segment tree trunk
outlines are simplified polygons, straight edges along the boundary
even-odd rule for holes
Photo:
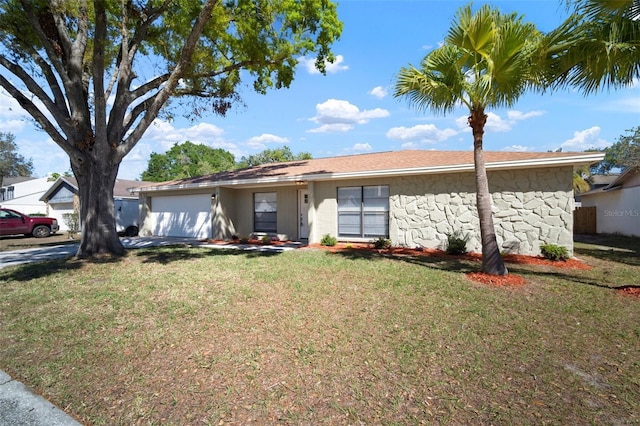
[[[74,172],[78,183],[80,203],[80,218],[82,226],[81,242],[76,257],[81,258],[87,258],[99,255],[106,255],[121,256],[125,254],[125,250],[116,231],[116,226],[113,193],[116,178],[119,168],[119,164],[113,165],[111,161],[103,161],[107,159],[101,159],[90,165],[83,165],[78,171],[74,166]]]
[[[491,195],[489,189],[488,180],[485,165],[483,149],[483,140],[484,128],[487,118],[483,108],[472,109],[469,119],[469,124],[472,129],[474,140],[474,158],[477,200],[477,207],[480,225],[482,249],[482,268],[483,272],[493,275],[507,275],[508,272],[505,266],[498,247],[492,215]]]

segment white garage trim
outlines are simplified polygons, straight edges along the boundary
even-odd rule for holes
[[[206,239],[211,237],[212,216],[211,201],[211,195],[207,194],[198,194],[196,195],[160,196],[152,197],[151,202],[151,218],[153,225],[153,235],[158,236],[183,237]]]

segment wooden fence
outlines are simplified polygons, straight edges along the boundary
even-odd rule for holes
[[[573,229],[575,234],[596,234],[596,207],[580,207],[575,209],[573,213],[574,223]]]

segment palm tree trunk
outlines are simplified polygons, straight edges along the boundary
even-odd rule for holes
[[[507,275],[508,272],[500,253],[495,233],[495,229],[492,217],[491,195],[489,189],[488,180],[485,165],[483,149],[483,140],[484,128],[487,118],[483,108],[474,108],[471,112],[468,121],[473,133],[474,141],[474,158],[477,200],[477,207],[480,225],[482,250],[482,268],[483,272],[493,275]]]

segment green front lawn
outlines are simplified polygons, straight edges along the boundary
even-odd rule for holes
[[[613,287],[639,285],[640,254],[630,239],[623,253],[599,244],[577,244],[576,255],[596,267],[590,271],[542,266],[508,265],[512,272],[526,277],[527,285],[516,287],[492,287],[469,281],[463,273],[479,269],[477,262],[427,257],[388,257],[357,252],[334,254],[309,249],[273,255],[180,247],[131,251],[122,261],[89,263],[72,260],[0,270],[0,367],[84,422],[92,424],[247,424],[251,419],[257,423],[328,424],[632,424],[640,422],[640,299],[618,293]]]

